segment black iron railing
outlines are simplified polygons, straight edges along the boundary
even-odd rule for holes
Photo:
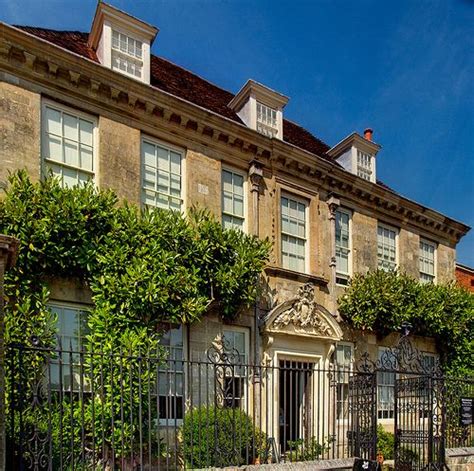
[[[254,365],[244,362],[238,354],[216,350],[208,354],[205,361],[185,361],[160,354],[133,354],[123,351],[108,353],[10,345],[7,351],[7,415],[9,422],[7,433],[8,470],[155,470],[188,469],[338,459],[357,457],[375,459],[377,451],[377,390],[378,370],[357,372],[350,367],[315,360],[286,357],[270,364]],[[473,381],[465,378],[459,380],[422,375],[404,383],[397,372],[394,424],[405,434],[398,437],[399,449],[415,450],[416,454],[444,453],[445,447],[472,446],[473,428],[461,422],[461,399],[473,396]],[[389,429],[391,424],[384,421],[384,427]]]
[[[364,428],[366,434],[368,421],[361,418],[372,410],[367,408],[373,391],[372,375],[357,375],[359,381],[350,369],[331,364],[324,366],[315,361],[283,360],[273,366],[253,365],[239,362],[240,358],[230,355],[211,355],[204,361],[185,361],[153,355],[131,355],[124,352],[109,354],[68,349],[45,349],[37,347],[10,346],[8,358],[8,384],[7,405],[10,421],[8,433],[9,469],[61,470],[78,469],[173,469],[235,466],[244,464],[343,458],[370,453],[368,444],[362,440],[354,427]]]

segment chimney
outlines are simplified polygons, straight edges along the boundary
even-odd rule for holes
[[[373,130],[370,128],[366,128],[364,131],[364,138],[369,141],[372,141]]]

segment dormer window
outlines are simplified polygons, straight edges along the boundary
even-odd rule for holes
[[[376,156],[381,146],[372,141],[372,137],[373,131],[370,129],[366,129],[363,136],[355,132],[350,135],[337,144],[326,153],[332,157],[345,169],[355,175],[369,182],[376,183]]]
[[[123,33],[113,30],[112,33],[112,69],[119,70],[135,77],[142,78],[143,62],[142,58],[143,54],[143,43]]]
[[[267,87],[250,79],[235,96],[231,101],[228,106],[233,109],[245,124],[249,127],[268,137],[273,138],[283,139],[283,109],[288,101],[287,97]]]
[[[261,133],[270,137],[274,136],[278,133],[277,120],[277,111],[257,101],[257,131]]]
[[[372,176],[372,156],[359,150],[357,152],[357,175],[362,178],[366,180],[371,181],[372,179],[371,174]]]
[[[104,66],[130,77],[148,84],[150,83],[150,48],[158,32],[158,29],[103,2],[98,3],[88,42],[89,46],[95,50],[100,63]]]

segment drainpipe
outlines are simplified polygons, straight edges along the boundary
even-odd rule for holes
[[[261,423],[262,417],[261,410],[262,406],[261,389],[260,352],[260,323],[258,303],[257,297],[254,304],[254,359],[255,365],[253,379],[253,398],[254,402],[253,407],[253,423],[261,428]],[[263,178],[263,171],[261,163],[255,160],[250,163],[249,176],[251,186],[253,217],[253,227],[252,234],[259,237],[259,195]],[[258,290],[259,273],[255,280],[255,286]]]
[[[335,239],[336,235],[336,211],[340,204],[340,200],[334,194],[330,194],[330,196],[327,202],[329,210],[330,230],[331,241],[330,245],[331,251],[330,264],[329,262],[330,272],[330,281],[329,286],[330,296],[331,310],[334,315],[337,309],[336,290],[336,243]]]
[[[6,270],[14,265],[19,242],[14,238],[0,234],[0,471],[6,471],[6,421],[5,398],[5,356],[4,331],[5,327],[4,316],[4,275]]]
[[[261,184],[263,179],[263,171],[262,164],[256,160],[253,160],[250,164],[249,173],[249,177],[251,185],[252,204],[253,214],[252,234],[259,237],[259,196],[261,188]],[[259,330],[260,328],[258,302],[256,298],[254,305],[254,360],[256,366],[260,366],[260,335]],[[259,380],[260,373],[259,368],[257,368],[255,381]],[[257,289],[258,287],[259,275],[257,275],[255,282]]]

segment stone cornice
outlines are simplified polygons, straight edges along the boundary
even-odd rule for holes
[[[277,266],[268,266],[264,269],[267,276],[272,276],[289,279],[295,281],[303,283],[313,283],[318,285],[325,286],[329,283],[329,280],[321,276],[314,274],[310,274],[301,272],[297,272],[293,270],[288,269]]]
[[[3,69],[29,81],[86,102],[108,113],[115,113],[141,125],[145,124],[150,130],[158,128],[171,136],[179,135],[181,139],[198,143],[249,163],[256,159],[265,167],[270,166],[273,170],[304,180],[312,187],[316,185],[363,206],[375,208],[387,218],[408,223],[432,234],[457,242],[470,228],[463,224],[401,196],[379,185],[365,181],[344,170],[338,165],[281,140],[268,138],[237,122],[151,86],[139,82],[112,71],[93,61],[73,53],[14,27],[0,23],[0,64]]]

